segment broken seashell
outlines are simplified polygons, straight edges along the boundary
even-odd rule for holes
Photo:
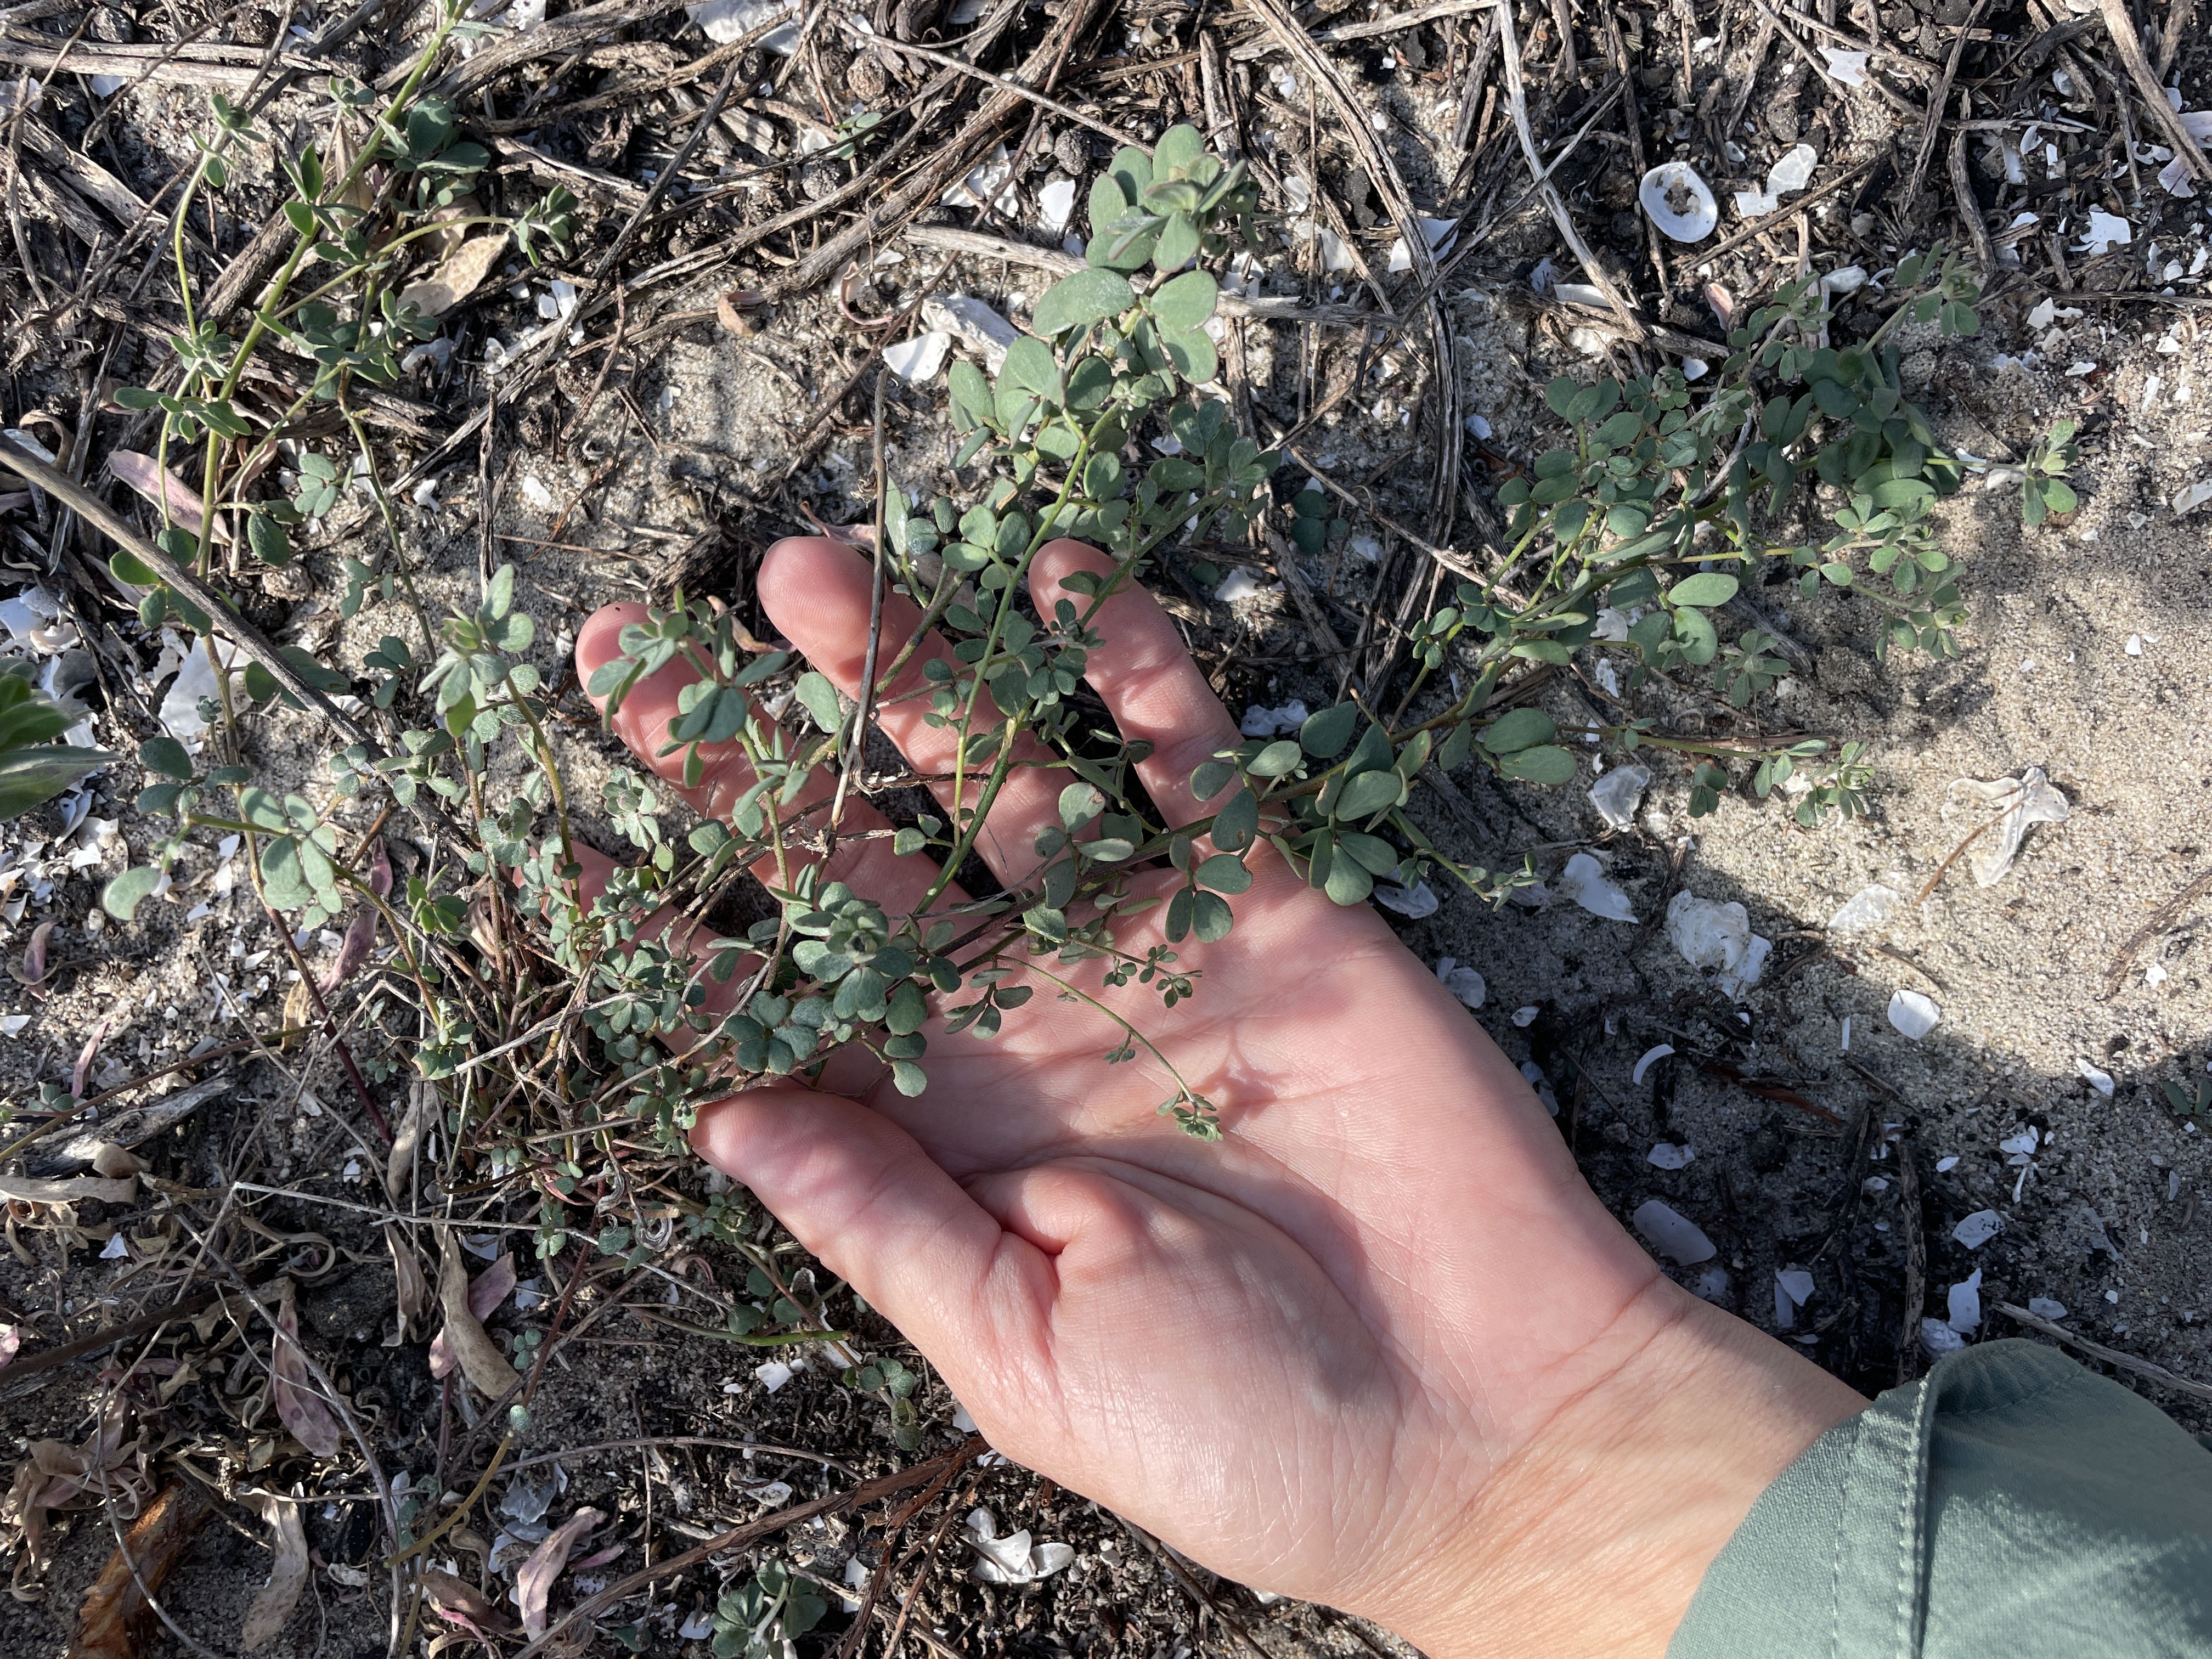
[[[931,330],[912,338],[884,347],[882,357],[893,374],[912,384],[922,384],[933,380],[942,367],[953,337],[943,330]]]
[[[1984,1208],[1966,1215],[1954,1228],[1952,1236],[1956,1242],[1968,1249],[1978,1249],[2003,1229],[2002,1218],[1996,1210]]]
[[[1475,969],[1460,963],[1455,957],[1445,956],[1437,961],[1434,969],[1437,979],[1459,1001],[1470,1009],[1481,1008],[1486,998],[1486,984],[1482,975]]]
[[[1831,933],[1853,933],[1880,927],[1900,915],[1906,907],[1902,895],[1886,884],[1874,884],[1862,889],[1832,915],[1826,926]]]
[[[1601,775],[1587,793],[1607,827],[1616,830],[1626,830],[1633,828],[1635,811],[1651,780],[1651,774],[1645,767],[1633,763],[1620,766]]]
[[[1007,349],[1021,337],[1018,330],[988,303],[963,293],[928,295],[922,303],[921,318],[927,330],[949,334],[980,356],[987,371],[995,376],[1003,367]],[[933,375],[933,368],[922,379]]]
[[[1647,170],[1639,184],[1639,204],[1655,225],[1672,240],[1687,244],[1703,240],[1712,234],[1717,224],[1717,208],[1711,189],[1696,171],[1680,161],[1668,161]]]
[[[1866,85],[1866,69],[1871,55],[1868,52],[1845,50],[1824,45],[1820,49],[1830,73],[1836,81],[1846,85],[1857,87]]]
[[[1607,878],[1598,860],[1588,853],[1577,853],[1567,862],[1558,880],[1559,890],[1587,911],[1607,919],[1628,922],[1637,921],[1629,897],[1620,887]]]
[[[1718,1252],[1710,1238],[1699,1227],[1660,1200],[1651,1199],[1638,1207],[1631,1218],[1635,1230],[1656,1251],[1680,1266],[1692,1266],[1711,1260]]]
[[[1960,809],[1987,823],[1970,850],[1970,866],[1978,886],[1991,886],[2001,881],[2013,864],[2027,827],[2036,823],[2064,823],[2071,814],[2066,797],[2050,783],[2042,769],[2030,766],[2017,778],[2006,777],[1986,782],[1969,778],[1955,779],[1947,793],[1945,815]]]
[[[1941,1010],[1929,998],[1916,991],[1900,989],[1894,993],[1887,1009],[1887,1017],[1893,1026],[1910,1039],[1917,1042],[1924,1038],[1940,1022]]]

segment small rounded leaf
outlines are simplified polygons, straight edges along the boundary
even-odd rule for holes
[[[1322,759],[1330,759],[1340,753],[1349,743],[1357,722],[1358,704],[1348,701],[1312,714],[1301,726],[1297,740],[1306,753]]]
[[[1135,293],[1127,280],[1111,270],[1093,267],[1079,270],[1048,289],[1036,305],[1031,325],[1037,334],[1048,337],[1124,312],[1135,303]]]
[[[102,905],[108,914],[118,921],[127,922],[133,921],[139,904],[152,894],[160,883],[161,872],[153,866],[137,866],[126,870],[108,884],[102,895]]]
[[[1356,775],[1345,784],[1335,805],[1334,816],[1341,821],[1363,820],[1399,804],[1406,786],[1395,771],[1388,768]]]
[[[1233,914],[1227,902],[1213,893],[1200,891],[1193,896],[1192,915],[1192,931],[1200,942],[1211,944],[1224,937],[1232,930]]]
[[[1577,763],[1574,756],[1566,749],[1551,744],[1521,750],[1501,757],[1497,764],[1502,776],[1540,784],[1558,785],[1571,781],[1577,775]]]
[[[1199,386],[1212,380],[1218,370],[1218,357],[1212,339],[1201,330],[1194,330],[1164,336],[1160,344],[1178,374],[1188,383]]]
[[[1210,856],[1201,862],[1194,873],[1194,878],[1202,886],[1220,893],[1238,894],[1249,890],[1253,879],[1251,871],[1237,857],[1228,853],[1219,853]]]
[[[190,779],[193,773],[192,763],[182,744],[170,737],[160,736],[149,739],[141,745],[138,754],[140,763],[149,770],[167,777],[181,781]]]
[[[1353,858],[1337,858],[1332,861],[1323,888],[1330,900],[1340,906],[1355,905],[1366,899],[1373,890],[1373,878],[1370,873]]]
[[[285,528],[265,514],[256,513],[248,520],[247,539],[252,552],[264,563],[278,568],[289,565],[293,556]]]
[[[1668,601],[1674,605],[1699,608],[1711,608],[1723,605],[1736,594],[1740,585],[1736,576],[1719,572],[1702,572],[1686,578],[1674,585],[1667,594]]]
[[[1178,276],[1163,284],[1148,296],[1147,307],[1165,330],[1179,332],[1200,328],[1212,314],[1218,296],[1216,278],[1203,270],[1192,270]]]
[[[1480,742],[1494,755],[1506,755],[1549,742],[1556,732],[1555,724],[1550,715],[1539,709],[1525,708],[1510,710],[1480,732]]]
[[[1258,800],[1249,789],[1240,789],[1215,816],[1212,835],[1216,845],[1230,851],[1240,851],[1254,839],[1258,829]]]

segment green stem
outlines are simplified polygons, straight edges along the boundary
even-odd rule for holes
[[[396,514],[381,483],[380,470],[361,422],[346,401],[343,386],[338,388],[337,404],[363,460],[371,492],[386,529],[394,570],[422,632],[425,660],[436,657],[435,631],[428,610],[415,586],[402,549],[400,532]]]
[[[1128,1019],[1070,981],[1033,962],[1026,965],[1026,969],[1060,987],[1065,994],[1105,1016],[1121,1028],[1130,1040],[1142,1046],[1168,1071],[1182,1098],[1196,1098],[1195,1093],[1168,1057]]]
[[[408,75],[375,122],[371,137],[334,189],[327,189],[313,208],[343,198],[356,184],[379,151],[380,131],[406,110],[462,13],[462,6],[447,0],[430,40],[411,65]],[[257,309],[218,395],[230,397],[255,346],[270,327],[274,307],[283,299],[313,238],[310,235],[298,238],[287,260],[270,285],[264,304]]]

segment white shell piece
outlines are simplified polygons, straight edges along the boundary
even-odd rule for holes
[[[1663,234],[1677,241],[1691,244],[1711,235],[1717,224],[1717,206],[1710,187],[1693,168],[1680,161],[1667,161],[1650,169],[1640,181],[1638,197],[1644,212]]]

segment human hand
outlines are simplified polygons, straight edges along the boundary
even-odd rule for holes
[[[1226,939],[1178,947],[1197,994],[1162,1017],[1155,991],[1103,984],[1101,968],[1039,964],[1036,997],[990,1041],[928,1025],[927,1092],[905,1099],[867,1054],[833,1058],[816,1090],[790,1080],[750,1089],[702,1111],[693,1142],[906,1334],[938,1368],[995,1449],[1132,1518],[1206,1566],[1245,1583],[1371,1615],[1437,1653],[1659,1652],[1710,1560],[1765,1483],[1859,1399],[1803,1359],[1674,1287],[1603,1209],[1515,1067],[1370,908],[1335,906],[1263,848]],[[1170,824],[1205,817],[1190,773],[1240,735],[1151,596],[1125,590],[1100,609],[1087,676],[1126,738],[1154,744],[1141,779]],[[770,619],[848,696],[860,693],[870,609],[869,565],[835,542],[807,538],[772,550],[758,583]],[[1001,882],[1029,874],[1036,833],[1056,822],[1057,777],[1018,768],[993,805],[979,848]],[[828,872],[897,915],[920,903],[939,872],[880,838],[843,842]],[[1122,1030],[1044,971],[1143,1029],[1221,1115],[1222,1141],[1197,1142],[1157,1115],[1176,1085],[1152,1055],[1104,1066]],[[646,763],[674,781],[682,757],[654,757],[687,672],[673,666],[630,693],[614,726]],[[952,738],[908,701],[882,708],[878,724],[922,775],[948,770]],[[1097,550],[1062,540],[1035,561],[1032,597],[1048,613],[1067,574],[1113,568]],[[742,755],[710,753],[692,803],[715,812],[750,781]],[[592,618],[576,645],[586,683],[639,608],[613,605]],[[1139,955],[1160,940],[1158,905],[1118,927],[1121,948]],[[882,637],[908,638],[920,613],[889,596]],[[844,809],[848,833],[883,824],[856,797]],[[1162,870],[1133,880],[1164,898],[1181,877]]]

